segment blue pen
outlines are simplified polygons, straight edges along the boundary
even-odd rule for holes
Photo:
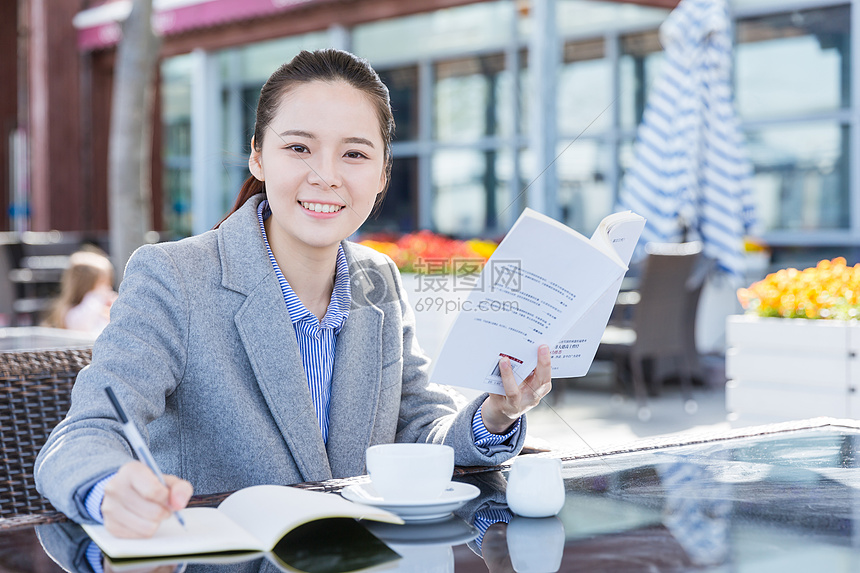
[[[129,419],[115,394],[110,386],[106,386],[105,391],[113,406],[119,419],[123,426],[123,430],[126,437],[129,441],[138,459],[147,465],[156,476],[162,485],[167,485],[163,476],[145,442],[133,422]],[[185,522],[178,512],[174,510],[174,515],[182,526],[185,527]]]

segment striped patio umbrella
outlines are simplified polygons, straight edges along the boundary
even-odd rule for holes
[[[622,208],[632,210],[648,219],[641,242],[676,242],[684,240],[702,240],[704,255],[716,261],[717,268],[740,280],[744,271],[743,238],[756,223],[751,191],[751,167],[744,154],[743,139],[732,103],[731,80],[732,48],[728,10],[725,0],[683,0],[660,27],[660,39],[665,51],[665,61],[647,102],[634,147],[634,161],[623,181],[619,201]]]

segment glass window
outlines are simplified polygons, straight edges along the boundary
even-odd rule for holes
[[[161,67],[162,155],[162,160],[165,168],[163,176],[164,196],[162,205],[164,233],[167,237],[176,238],[187,236],[191,234],[191,138],[191,56],[183,55],[164,60]]]
[[[256,106],[260,91],[259,84],[247,87],[237,86],[225,89],[222,95],[222,126],[223,148],[221,160],[223,168],[221,201],[225,204],[225,209],[231,207],[243,183],[250,175],[248,160],[250,152],[250,141],[253,134]],[[210,200],[216,200],[214,192]]]
[[[514,175],[514,160],[521,160],[521,154],[514,155],[507,149],[501,149],[495,157],[495,197],[492,204],[496,214],[488,226],[487,231],[494,235],[504,234],[513,224],[525,206],[525,190],[526,183],[520,179],[512,189],[511,185]]]
[[[811,113],[834,110],[850,106],[850,10],[848,6],[843,6],[744,20],[737,23],[736,73],[736,100],[739,113],[745,118],[761,118],[788,114]]]
[[[531,120],[529,115],[532,113],[531,102],[531,92],[528,88],[530,80],[530,75],[528,67],[528,54],[527,50],[521,50],[519,54],[518,62],[520,66],[519,77],[519,89],[516,95],[518,102],[512,102],[511,105],[519,105],[519,135],[528,135],[530,131],[529,126]]]
[[[506,227],[511,216],[511,203],[514,199],[511,195],[508,181],[513,170],[511,153],[493,150],[458,149],[437,151],[433,157],[433,189],[432,212],[434,227],[438,232],[463,237],[482,236],[486,231]]]
[[[190,55],[183,55],[170,58],[164,60],[161,66],[161,93],[162,117],[171,120],[178,118],[190,118],[191,112],[191,73],[192,59]]]
[[[164,117],[164,154],[169,157],[176,157],[189,158],[191,154],[191,126],[190,117],[186,116],[181,116],[177,117]]]
[[[635,160],[634,149],[634,139],[627,139],[620,142],[618,148],[618,158],[619,180],[620,181],[632,166]]]
[[[834,122],[761,127],[747,131],[747,148],[755,169],[754,190],[759,216],[764,230],[811,230],[848,228],[849,224],[849,192],[848,188],[849,128]]]
[[[289,61],[302,50],[312,50],[330,47],[330,38],[326,32],[316,32],[250,44],[234,49],[224,50],[219,53],[222,78],[227,82],[257,83],[261,86],[278,67]],[[234,63],[229,60],[233,51],[238,52],[238,62]]]
[[[619,59],[619,90],[618,98],[620,125],[625,128],[635,128],[641,121],[650,89],[658,74],[664,58],[657,30],[645,32],[627,35],[622,38],[621,55]]]
[[[380,71],[379,76],[388,88],[396,127],[395,134],[395,139],[400,141],[417,139],[419,134],[418,85],[418,69],[414,66],[402,68]]]
[[[439,63],[435,67],[434,106],[434,134],[436,139],[443,141],[473,139],[505,133],[510,130],[509,119],[512,115],[504,109],[511,103],[506,96],[510,89],[503,89],[510,84],[502,78],[507,75],[504,68],[504,55],[467,58]]]
[[[245,158],[250,154],[251,148],[250,140],[254,133],[256,117],[256,110],[262,85],[245,87],[241,91],[241,102],[242,118],[241,131],[244,136],[241,141],[241,153]]]
[[[175,239],[190,236],[192,232],[191,187],[191,178],[190,165],[181,165],[174,166],[167,162],[164,174],[165,192],[163,208],[163,216],[166,235],[170,239]]]
[[[611,30],[617,30],[632,26],[638,26],[659,25],[669,15],[669,10],[638,5],[631,3],[593,1],[589,0],[558,0],[557,5],[557,19],[559,32],[562,36],[576,34],[580,35],[598,33],[604,33]]]
[[[785,0],[730,0],[729,3],[733,12],[740,10],[758,10],[773,7],[785,6]]]
[[[486,195],[483,180],[486,165],[482,155],[478,150],[464,149],[462,150],[443,150],[434,154],[432,167],[434,190],[432,205],[434,227],[438,232],[456,235],[482,232],[486,213]]]
[[[614,190],[610,188],[608,174],[611,167],[612,146],[596,140],[579,140],[572,144],[561,143],[557,151],[560,156],[556,162],[559,183],[558,190],[558,201],[561,213],[561,221],[589,237],[602,219],[613,211],[614,199]]]
[[[381,231],[405,233],[418,229],[418,159],[414,157],[403,157],[394,159],[391,177],[391,181],[382,205],[371,215],[361,228],[362,232],[374,232]]]
[[[611,105],[614,99],[612,91],[612,62],[605,58],[604,39],[565,43],[563,64],[558,80],[558,102],[557,107],[559,136],[573,138],[583,133],[594,134],[610,129],[612,122],[612,114]]]
[[[388,62],[395,63],[418,60],[439,54],[468,53],[489,48],[501,48],[507,44],[510,34],[514,12],[508,0],[485,2],[445,9],[399,18],[381,20],[357,26],[353,29],[352,48],[357,55],[367,58],[376,68]]]

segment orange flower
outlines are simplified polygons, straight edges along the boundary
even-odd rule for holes
[[[463,274],[473,272],[480,269],[498,245],[488,241],[479,240],[461,241],[448,238],[426,230],[422,230],[402,236],[394,242],[367,240],[360,241],[361,244],[371,247],[390,256],[401,271],[425,274]]]

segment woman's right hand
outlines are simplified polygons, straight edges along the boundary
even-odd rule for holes
[[[167,486],[162,485],[152,471],[140,461],[131,461],[122,466],[115,476],[107,482],[101,508],[105,526],[108,532],[117,537],[126,538],[145,538],[153,535],[162,521],[172,517],[173,512],[185,508],[193,492],[193,486],[187,481],[171,475],[164,476]]]

